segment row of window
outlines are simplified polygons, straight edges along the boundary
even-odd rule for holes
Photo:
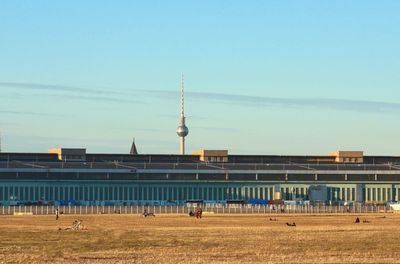
[[[327,189],[327,200],[334,201],[352,201],[356,200],[356,189],[354,188],[344,188],[330,187],[328,188]]]
[[[107,201],[111,200],[130,201],[153,200],[176,200],[180,201],[196,199],[211,200],[244,199],[265,199],[270,200],[274,198],[274,187],[270,186],[260,187],[235,187],[217,186],[213,187],[203,186],[198,187],[188,186],[116,186],[36,186],[0,186],[0,200],[4,201],[9,200],[32,201],[45,200],[92,200]],[[375,202],[397,200],[400,193],[400,188],[376,188],[368,187],[362,189],[362,196],[363,201],[377,201]],[[328,187],[326,200],[335,201],[352,201],[356,200],[356,189],[351,187],[342,188],[332,187]],[[279,189],[284,200],[292,200],[300,198],[308,201],[308,188],[304,187],[287,187]]]
[[[363,191],[363,199],[366,201],[390,201],[395,200],[397,201],[399,197],[398,196],[400,193],[400,187],[399,189],[393,188],[364,188]]]
[[[292,181],[299,181],[310,182],[317,181],[340,182],[345,181],[366,182],[375,181],[396,182],[400,182],[400,174],[346,174],[318,174],[317,176],[314,174],[287,174],[287,179],[285,174],[268,174],[260,173],[256,175],[255,173],[231,173],[227,174],[223,173],[168,173],[170,174],[162,173],[98,173],[82,172],[78,173],[70,172],[50,172],[46,173],[40,172],[19,172],[18,174],[14,172],[2,172],[0,175],[0,179],[4,179],[35,180],[39,179],[54,180],[64,179],[77,180],[183,180],[181,181],[190,180],[207,180],[224,181],[228,180],[235,181],[263,181],[275,181],[279,182]]]
[[[283,199],[286,200],[294,200],[298,198],[300,198],[304,200],[308,200],[309,199],[308,192],[308,188],[304,187],[300,187],[292,188],[287,187],[285,188],[281,188],[280,191]]]
[[[386,187],[378,188],[372,187],[362,188],[362,200],[368,202],[382,202],[398,200],[400,192],[400,188],[384,188]],[[356,188],[345,188],[327,187],[327,200],[336,201],[352,201],[356,200]]]
[[[273,199],[273,187],[192,187],[188,186],[176,187],[131,186],[0,186],[0,200],[16,200],[27,201],[50,200],[98,200],[102,201],[115,200],[127,201],[148,200],[177,200],[181,201],[194,199],[213,200],[242,199],[248,199],[252,198],[261,199]]]

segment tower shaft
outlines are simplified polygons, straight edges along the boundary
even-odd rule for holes
[[[184,137],[180,137],[180,153],[181,155],[185,155],[185,139]]]

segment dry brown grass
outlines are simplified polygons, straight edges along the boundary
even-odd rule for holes
[[[206,216],[200,220],[183,216],[158,216],[154,218],[146,218],[134,215],[107,215],[61,216],[57,222],[53,216],[0,216],[0,262],[7,263],[171,263],[328,263],[400,263],[399,239],[400,215],[388,214],[383,219],[383,214],[361,216],[360,220],[367,219],[372,223],[354,224],[355,215],[324,215],[242,216]],[[88,227],[88,231],[58,231],[59,227],[64,228],[70,225],[76,219],[82,219],[84,224]],[[297,227],[286,227],[285,222],[296,222]],[[279,221],[269,221],[270,216]]]

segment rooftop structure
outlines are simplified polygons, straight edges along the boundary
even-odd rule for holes
[[[85,161],[86,159],[86,149],[80,148],[53,148],[48,150],[48,153],[57,154],[58,159],[64,161]]]
[[[200,161],[209,162],[228,162],[228,150],[195,150],[191,152],[194,155],[198,155]]]
[[[336,151],[329,153],[329,155],[335,157],[335,162],[342,163],[363,163],[363,151],[343,151],[337,150],[339,151]]]

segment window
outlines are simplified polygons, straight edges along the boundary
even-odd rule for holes
[[[40,200],[40,197],[39,188],[37,185],[35,188],[34,200],[36,201]],[[1,199],[1,194],[0,197]]]
[[[238,199],[242,199],[242,189],[240,188],[238,188]]]
[[[140,188],[136,187],[134,189],[134,200],[139,200],[139,189]]]
[[[45,200],[46,198],[45,199],[46,196],[45,191],[45,187],[41,186],[40,189],[40,194],[39,199]]]
[[[129,199],[130,201],[134,200],[134,187],[130,186],[132,187],[129,187]]]
[[[6,185],[4,188],[4,200],[9,200],[10,194],[9,193],[9,189]]]
[[[59,189],[59,198],[60,200],[64,200],[65,199],[64,196],[64,189],[65,188],[61,187]]]
[[[71,199],[76,200],[80,200],[80,187],[75,186],[71,186],[70,189],[70,194]]]
[[[382,188],[382,201],[386,201],[387,199],[386,195],[387,193],[386,188]]]
[[[93,200],[98,200],[99,196],[98,198],[98,190],[99,192],[98,188],[99,189],[96,185],[96,187],[93,187]]]
[[[142,187],[137,186],[136,188],[135,186],[135,197],[137,201],[138,201],[142,200],[143,190],[142,192]]]
[[[167,193],[167,189],[168,188],[164,187],[162,189],[162,200],[168,200]]]
[[[127,200],[129,200],[128,187],[124,187],[124,198],[125,202]]]

